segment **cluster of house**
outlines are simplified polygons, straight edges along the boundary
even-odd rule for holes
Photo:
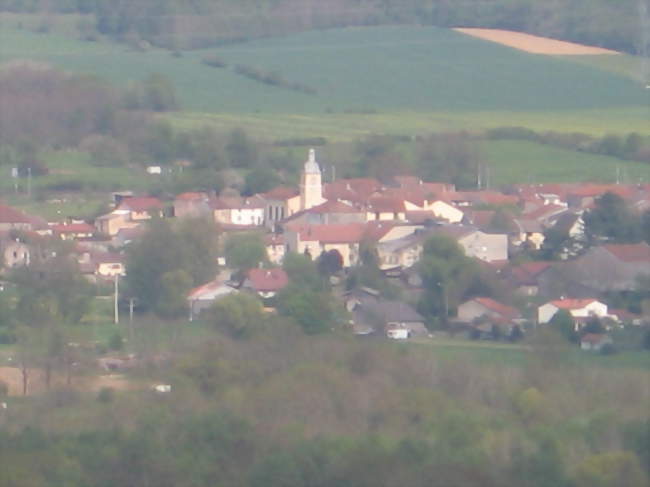
[[[413,269],[423,250],[423,244],[431,235],[444,234],[457,241],[467,255],[478,260],[515,293],[555,302],[597,299],[607,293],[634,290],[639,274],[650,274],[650,248],[647,244],[623,245],[605,244],[587,249],[576,258],[568,254],[563,261],[512,263],[509,258],[523,248],[540,249],[547,229],[555,227],[578,242],[584,239],[583,213],[593,207],[597,198],[608,192],[621,196],[633,211],[642,212],[650,209],[650,185],[629,185],[579,183],[512,186],[505,191],[486,190],[458,191],[452,184],[422,181],[412,176],[395,177],[390,185],[371,178],[342,179],[324,183],[313,148],[304,166],[298,188],[282,186],[247,198],[231,193],[215,194],[195,192],[179,194],[170,204],[149,196],[117,194],[114,209],[91,224],[87,222],[46,223],[5,206],[0,206],[0,242],[5,268],[29,262],[29,246],[8,236],[13,228],[74,240],[82,269],[91,277],[107,278],[124,273],[122,249],[143,232],[143,224],[154,216],[184,218],[208,217],[214,220],[224,232],[256,231],[263,233],[270,263],[279,265],[287,252],[305,253],[315,259],[325,252],[337,251],[345,268],[359,264],[361,245],[370,243],[375,248],[380,269],[389,277],[399,280],[415,295],[421,283]],[[409,305],[385,302],[370,289],[346,297],[346,307],[355,315],[359,333],[377,326],[373,313],[354,313],[358,309],[385,309],[378,314],[391,336],[414,335],[426,332],[419,324],[425,322]],[[483,321],[508,327],[516,326],[522,318],[515,309],[487,298],[476,298],[458,308],[458,320],[481,325]],[[245,286],[263,297],[270,297],[289,281],[280,269],[253,269],[247,277]],[[220,281],[213,281],[193,290],[188,298],[191,317],[218,297],[238,290]],[[511,208],[505,225],[497,220],[505,215],[498,208]],[[539,322],[548,315],[540,311]]]

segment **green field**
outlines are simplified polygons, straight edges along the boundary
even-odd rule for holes
[[[363,120],[369,117],[370,127],[396,132],[429,126],[474,127],[521,123],[589,132],[646,130],[648,93],[637,83],[626,77],[564,59],[528,54],[443,29],[416,27],[384,27],[323,30],[229,46],[218,49],[184,52],[179,58],[164,50],[135,51],[125,46],[106,42],[83,42],[57,35],[40,34],[8,27],[0,30],[0,63],[23,58],[43,61],[77,72],[93,73],[124,85],[154,72],[163,73],[175,83],[185,110],[221,114],[241,125],[258,115],[281,124],[297,114],[308,115],[301,123],[317,126],[320,119],[336,125],[350,113],[363,131]],[[201,63],[201,57],[213,53],[232,65],[241,64],[276,71],[289,81],[301,83],[318,90],[315,96],[266,85],[237,75],[232,69],[212,68]],[[354,113],[371,113],[366,118]]]
[[[284,139],[298,137],[324,137],[331,141],[346,141],[373,134],[420,135],[442,131],[480,131],[484,129],[508,126],[522,126],[537,131],[579,132],[597,136],[611,133],[626,134],[633,132],[650,135],[650,107],[626,107],[609,109],[528,111],[522,112],[494,111],[447,111],[431,112],[399,111],[362,114],[348,113],[302,114],[178,112],[165,116],[179,129],[190,129],[207,125],[223,130],[243,126],[250,134],[267,139]]]
[[[496,186],[500,185],[518,183],[577,182],[585,181],[602,182],[616,182],[617,170],[619,171],[620,182],[627,183],[646,182],[650,181],[650,164],[630,161],[625,161],[610,157],[568,150],[528,141],[482,141],[482,153],[490,169],[490,183]]]

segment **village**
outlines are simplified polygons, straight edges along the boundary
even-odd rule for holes
[[[639,292],[650,274],[650,247],[646,242],[621,244],[588,237],[584,218],[606,194],[621,199],[631,213],[640,215],[650,209],[650,184],[596,184],[584,183],[517,185],[501,190],[459,191],[450,183],[427,182],[411,176],[398,176],[388,183],[369,178],[343,179],[325,182],[314,149],[310,149],[301,174],[299,187],[283,186],[245,198],[230,187],[219,194],[186,191],[170,201],[129,192],[114,193],[114,209],[92,221],[69,220],[49,222],[0,204],[0,263],[5,272],[29,264],[41,238],[54,238],[73,243],[73,254],[82,273],[92,282],[115,284],[127,274],[125,250],[146,231],[146,224],[153,219],[212,219],[221,231],[221,241],[232,235],[254,235],[265,243],[266,261],[248,269],[228,269],[223,253],[218,258],[219,274],[191,290],[186,297],[187,319],[192,322],[206,309],[225,296],[242,292],[258,296],[267,311],[273,312],[273,297],[291,282],[282,265],[285,256],[294,253],[329,262],[329,278],[341,307],[348,313],[342,325],[357,336],[381,336],[399,340],[433,338],[442,325],[446,331],[472,339],[517,341],[537,326],[553,326],[561,311],[571,317],[575,343],[585,350],[602,351],[615,349],[610,331],[630,327],[642,329],[648,326],[648,309],[629,310],[622,297]],[[444,315],[433,327],[430,318],[419,309],[425,284],[417,268],[426,243],[434,235],[455,241],[467,257],[480,264],[481,273],[501,290],[498,296],[473,293],[450,307],[448,283],[440,281],[438,292],[444,302]],[[345,276],[360,265],[369,248],[384,280],[400,292],[389,294],[360,283],[350,285]],[[549,251],[549,234],[559,242]]]

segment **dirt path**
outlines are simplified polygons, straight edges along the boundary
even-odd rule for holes
[[[494,42],[531,53],[553,55],[586,55],[621,54],[615,51],[598,47],[589,46],[568,42],[517,32],[493,29],[469,28],[456,28],[455,30],[462,33],[486,40]]]

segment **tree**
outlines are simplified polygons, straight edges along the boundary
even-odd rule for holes
[[[638,457],[633,452],[613,451],[592,455],[586,458],[577,468],[575,476],[575,483],[576,487],[602,487],[615,485],[619,487],[640,487],[647,486],[648,478],[641,468]]]
[[[214,277],[216,270],[216,242],[217,232],[213,222],[206,220],[190,220],[183,220],[173,227],[167,220],[158,220],[151,222],[142,238],[130,245],[127,251],[127,276],[126,280],[129,292],[138,299],[143,308],[157,311],[166,316],[176,315],[180,307],[180,299],[184,299],[186,290],[190,287],[205,283]],[[169,299],[174,300],[174,304],[170,307]]]
[[[260,233],[246,233],[232,234],[227,237],[224,249],[225,256],[228,267],[243,272],[256,267],[261,264],[266,262],[268,259],[264,242]]]
[[[298,254],[293,251],[285,255],[283,262],[283,267],[289,278],[290,282],[301,288],[312,290],[318,292],[326,291],[328,287],[327,281],[311,258],[303,254]]]
[[[335,315],[333,302],[329,293],[324,291],[318,292],[311,289],[300,287],[299,285],[292,283],[277,294],[277,306],[278,310],[282,315],[293,318],[297,324],[301,326],[304,332],[311,335],[323,333],[329,331],[332,327]]]
[[[258,150],[256,144],[250,138],[242,128],[236,128],[230,134],[225,149],[229,162],[231,167],[240,168],[246,168],[254,166],[258,159]]]
[[[233,338],[238,339],[250,338],[263,324],[265,320],[263,308],[259,300],[251,295],[240,293],[238,294],[230,295],[216,301],[207,311],[206,320],[217,329],[224,332]]]
[[[257,167],[251,170],[245,177],[243,194],[247,196],[265,192],[279,185],[280,179],[276,172],[272,168],[265,166]]]
[[[585,214],[584,218],[586,231],[591,238],[601,237],[614,242],[621,243],[635,243],[640,241],[643,236],[641,230],[641,221],[628,209],[624,200],[619,196],[610,192],[608,192],[596,200],[596,207],[592,210]]]
[[[174,87],[170,80],[160,73],[153,73],[147,77],[143,83],[143,105],[155,111],[163,111],[176,110],[179,106]]]
[[[466,296],[466,292],[480,271],[478,265],[470,258],[465,255],[463,250],[456,241],[446,235],[434,235],[425,242],[421,259],[418,265],[419,274],[423,281],[424,291],[418,307],[425,314],[430,317],[438,317],[445,326],[448,320],[449,310],[457,305]]]
[[[567,310],[558,310],[549,322],[550,326],[570,342],[575,343],[577,340],[577,335],[575,329],[575,321],[572,315]]]
[[[186,270],[179,269],[167,272],[161,276],[161,293],[155,307],[156,313],[160,316],[167,319],[175,319],[179,318],[185,314],[187,306],[186,296],[192,288],[193,281],[190,275]]]
[[[320,273],[328,276],[336,273],[340,271],[343,267],[343,259],[340,253],[336,249],[332,249],[332,250],[322,253],[317,260],[317,266]]]
[[[16,269],[12,275],[12,279],[18,287],[19,297],[16,309],[17,317],[22,323],[37,327],[45,327],[49,324],[62,322],[69,324],[77,324],[87,311],[93,295],[94,288],[81,274],[77,264],[68,253],[68,249],[57,244],[51,247],[46,243],[35,253],[36,257],[29,266]],[[37,259],[39,253],[48,255],[45,259]]]

